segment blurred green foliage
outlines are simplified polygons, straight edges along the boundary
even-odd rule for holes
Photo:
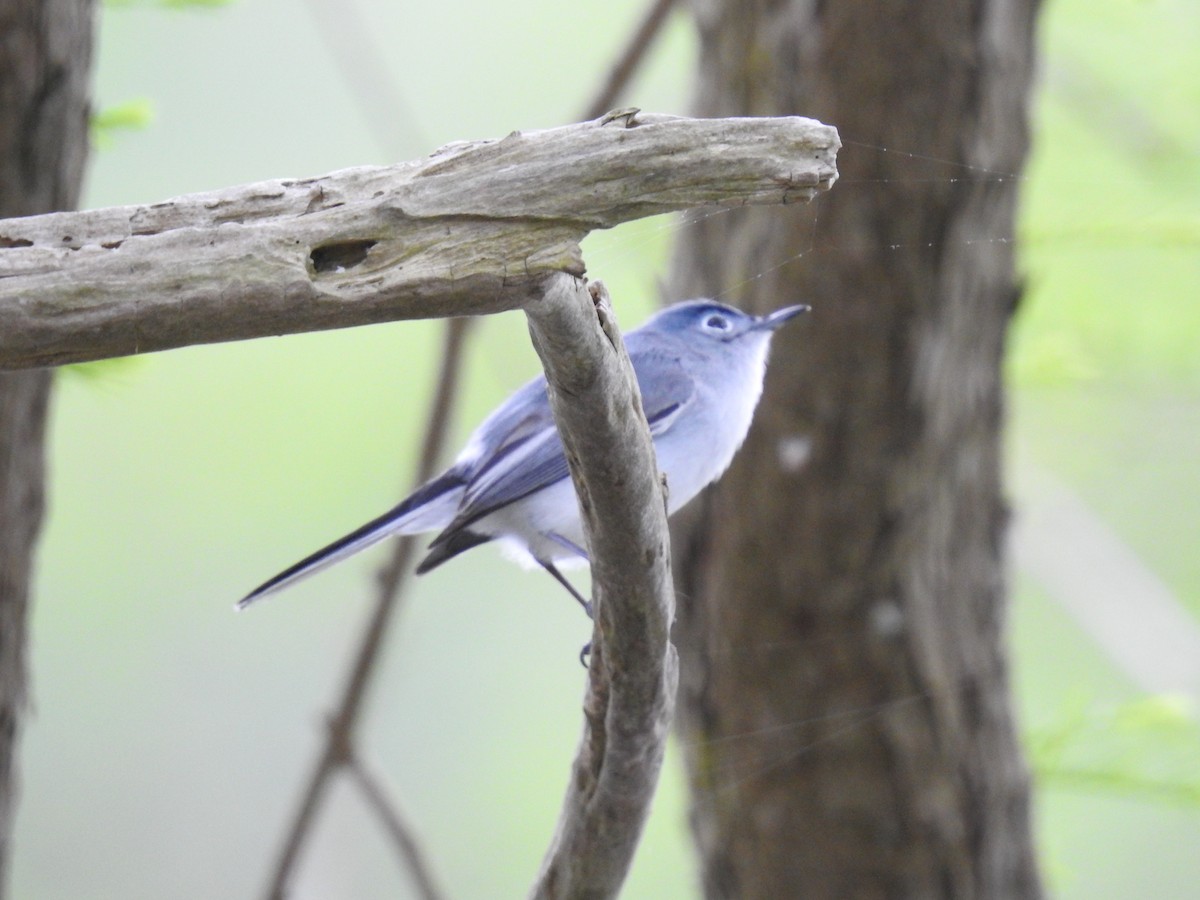
[[[143,130],[153,119],[153,103],[147,98],[138,98],[104,108],[94,114],[91,123],[91,137],[95,150],[101,151],[110,146],[115,132]]]
[[[1015,321],[1007,367],[1014,391],[1012,432],[1037,461],[1065,480],[1175,593],[1181,604],[1200,616],[1200,563],[1194,550],[1195,523],[1200,517],[1200,353],[1200,74],[1200,59],[1190,49],[1200,35],[1200,6],[1179,0],[1144,2],[1058,0],[1046,6],[1041,21],[1041,86],[1035,102],[1034,150],[1022,198],[1021,259],[1028,289]],[[1181,696],[1143,696],[1102,652],[1066,652],[1080,640],[1071,622],[1049,609],[1045,595],[1024,582],[1017,596],[1016,636],[1028,746],[1039,790],[1040,830],[1053,887],[1061,897],[1189,897],[1200,873],[1189,860],[1200,835],[1200,732],[1195,711],[1200,685]]]
[[[1200,809],[1200,723],[1192,698],[1181,695],[1149,695],[1115,705],[1093,699],[1083,700],[1050,725],[1033,730],[1025,737],[1038,781],[1044,787],[1119,793],[1154,802],[1165,802]]]
[[[1200,392],[1200,355],[1194,351],[1200,330],[1200,303],[1196,303],[1200,233],[1200,58],[1189,50],[1200,36],[1200,5],[1182,0],[1154,0],[1148,3],[1059,1],[1048,5],[1041,19],[1042,83],[1035,106],[1034,150],[1022,199],[1022,261],[1029,289],[1016,323],[1011,370],[1018,385],[1037,388],[1096,378],[1126,386],[1136,383],[1148,390],[1178,389]]]
[[[114,10],[136,7],[156,7],[170,10],[199,9],[215,9],[227,6],[237,1],[235,0],[103,0],[105,6]]]

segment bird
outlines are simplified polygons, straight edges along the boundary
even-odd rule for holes
[[[551,411],[545,377],[541,374],[516,391],[478,426],[453,464],[388,511],[297,562],[255,588],[235,604],[240,610],[394,535],[437,532],[416,571],[420,575],[481,544],[499,540],[512,558],[529,568],[540,566],[566,588],[591,617],[592,607],[559,570],[588,563],[582,520],[563,449]],[[777,329],[810,307],[796,304],[759,317],[711,299],[698,299],[667,306],[623,338],[637,379],[659,466],[667,478],[667,514],[674,513],[725,472],[745,438],[762,391],[771,338]]]

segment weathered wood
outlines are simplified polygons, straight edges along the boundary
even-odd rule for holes
[[[495,312],[524,305],[542,295],[541,280],[554,272],[584,273],[579,241],[590,231],[646,216],[706,205],[780,204],[809,198],[835,181],[836,129],[799,117],[767,119],[686,119],[627,110],[586,123],[445,147],[423,160],[391,166],[355,168],[310,179],[268,181],[159,203],[0,221],[0,368],[44,366],[153,351],[188,345],[415,318]]]
[[[700,33],[699,114],[720,115],[743,108],[784,113],[799,107],[830,119],[862,143],[842,162],[846,184],[822,202],[815,238],[811,221],[761,214],[710,217],[682,235],[673,294],[682,297],[734,284],[742,308],[765,311],[786,299],[814,306],[808,326],[779,333],[755,425],[731,469],[709,496],[701,528],[673,537],[683,579],[675,634],[684,661],[678,711],[692,786],[692,821],[707,898],[954,898],[978,900],[1036,900],[1041,894],[1030,824],[1030,791],[1011,707],[1004,642],[1005,592],[1002,554],[1006,514],[1001,481],[1002,349],[1018,287],[1013,272],[1014,210],[1025,156],[1036,0],[940,0],[903,4],[786,0],[767,9],[753,0],[721,0],[695,5]]]
[[[677,656],[668,639],[674,612],[665,498],[635,376],[602,286],[594,282],[591,295],[582,282],[561,274],[548,283],[546,297],[526,307],[532,339],[545,368],[552,408],[561,434],[584,521],[592,567],[595,623],[583,733],[555,834],[532,894],[535,898],[615,897],[629,869],[657,784],[673,710],[678,674]]]

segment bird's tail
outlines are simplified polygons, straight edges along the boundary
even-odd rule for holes
[[[462,491],[463,479],[452,470],[424,485],[393,509],[292,565],[256,588],[236,603],[236,607],[241,610],[258,599],[282,589],[355,554],[392,535],[401,534],[415,534],[444,528],[454,517]]]

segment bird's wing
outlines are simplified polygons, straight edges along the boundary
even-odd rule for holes
[[[555,426],[549,404],[544,376],[539,376],[521,387],[483,421],[472,434],[458,461],[464,466],[469,478],[477,476],[529,440]]]
[[[696,399],[694,380],[687,375],[677,357],[655,347],[641,347],[636,332],[631,335],[630,356],[639,384],[643,406],[652,437],[656,439],[666,432],[676,420]]]
[[[540,421],[537,428],[524,427],[521,434],[511,441],[505,437],[494,442],[497,450],[490,458],[480,459],[463,494],[458,513],[444,534],[458,531],[492,512],[519,500],[568,476],[569,472],[562,445],[552,419]],[[642,400],[652,436],[656,438],[667,430],[680,414],[694,399],[694,386],[675,358],[653,351],[630,354],[642,393]],[[653,371],[653,378],[644,377],[647,371]]]
[[[527,437],[518,443],[504,445],[502,452],[485,463],[476,473],[464,492],[457,516],[448,530],[455,530],[464,527],[488,514],[569,476],[567,464],[556,428],[551,424],[534,435]]]

